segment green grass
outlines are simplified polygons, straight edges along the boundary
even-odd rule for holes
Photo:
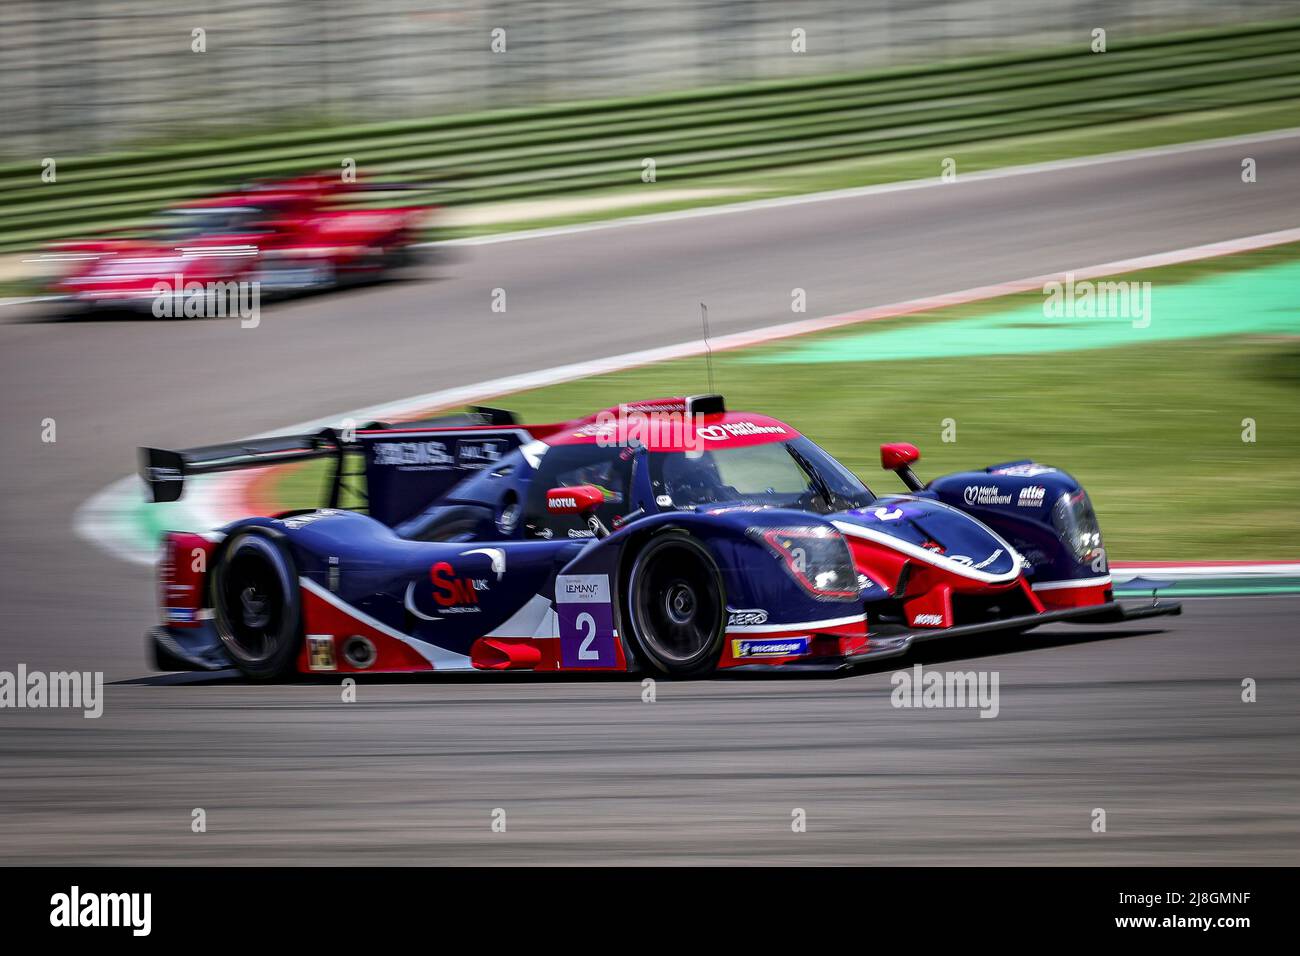
[[[1300,483],[1300,336],[1226,337],[1186,342],[1044,355],[810,365],[764,364],[749,361],[757,353],[781,353],[789,341],[714,355],[714,376],[732,408],[760,410],[802,429],[881,492],[898,489],[897,479],[879,471],[877,446],[883,441],[909,440],[921,447],[923,478],[1026,456],[1070,470],[1086,485],[1095,501],[1114,560],[1287,558],[1296,556]],[[703,358],[687,358],[497,398],[530,421],[565,420],[628,400],[700,392],[707,380]],[[1166,284],[1300,258],[1300,244],[1150,271],[1131,277]],[[1042,302],[1035,292],[872,324],[883,330],[900,323],[937,322],[985,314],[1018,303]],[[287,508],[318,503],[323,471],[306,467],[286,474],[274,491]],[[1243,418],[1256,419],[1257,442],[1241,441]],[[940,441],[945,420],[957,422],[957,442]],[[861,335],[859,326],[822,335]]]
[[[685,199],[543,218],[443,229],[439,238],[462,238],[503,232],[599,222],[622,216],[646,215],[729,204],[733,202],[937,178],[945,158],[955,159],[959,176],[993,169],[1100,155],[1112,152],[1176,145],[1205,139],[1247,135],[1300,126],[1300,98],[1279,103],[1232,110],[1209,110],[1171,117],[1117,122],[1075,131],[1010,137],[985,143],[904,152],[865,159],[803,165],[730,176],[688,178],[663,185],[668,189],[734,189],[742,192],[732,195]],[[621,194],[640,198],[659,183],[571,194],[573,199]]]

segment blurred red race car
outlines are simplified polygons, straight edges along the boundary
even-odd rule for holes
[[[167,317],[184,317],[185,289],[222,283],[257,282],[262,297],[331,288],[345,283],[383,278],[424,259],[417,244],[434,207],[428,205],[362,209],[344,204],[362,191],[397,191],[413,187],[346,183],[335,174],[253,184],[238,190],[183,203],[163,211],[154,227],[139,237],[116,237],[54,244],[36,261],[57,276],[47,282],[46,292],[59,301],[136,309]]]

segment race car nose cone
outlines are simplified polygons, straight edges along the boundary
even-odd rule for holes
[[[976,518],[944,503],[900,496],[880,499],[871,507],[840,513],[833,518],[833,523],[846,536],[884,546],[913,559],[953,573],[959,577],[991,583],[1010,581],[1021,572],[1021,559],[1011,546]]]

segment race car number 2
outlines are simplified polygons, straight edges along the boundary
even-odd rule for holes
[[[596,668],[613,667],[617,665],[609,576],[601,574],[558,575],[556,582],[556,600],[562,665],[567,668]]]

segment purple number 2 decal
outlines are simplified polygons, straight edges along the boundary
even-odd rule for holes
[[[605,668],[617,666],[617,659],[609,581],[609,576],[604,574],[573,574],[558,576],[556,582],[556,602],[561,648],[561,664],[567,668]]]

